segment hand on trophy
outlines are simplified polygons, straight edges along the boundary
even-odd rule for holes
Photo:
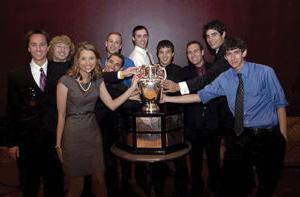
[[[174,83],[176,82],[169,80],[166,80],[162,81],[162,85],[161,83],[163,90],[163,92],[168,92],[172,93],[176,92],[180,90],[179,87],[178,83]]]
[[[133,66],[135,67],[129,67],[126,69],[122,71],[124,77],[129,77],[137,73],[137,70],[140,68]]]
[[[140,91],[137,89],[133,92],[132,92],[129,98],[129,100],[137,101],[141,101],[140,95]]]

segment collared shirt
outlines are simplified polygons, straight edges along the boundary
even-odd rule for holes
[[[242,75],[244,86],[244,127],[269,128],[276,126],[278,123],[277,110],[278,108],[287,106],[287,101],[283,90],[279,82],[273,69],[270,67],[245,61],[243,66],[240,72]],[[238,79],[237,74],[234,69],[231,68],[224,72],[211,83],[201,90],[197,92],[202,102],[205,103],[211,99],[220,96],[226,96],[230,110],[234,115],[236,93],[238,85]]]
[[[40,88],[40,69],[43,68],[43,70],[46,76],[47,76],[47,72],[48,60],[46,60],[44,64],[41,66],[35,63],[34,60],[31,60],[30,64],[31,72],[36,83]]]
[[[151,53],[148,51],[140,47],[136,46],[135,46],[129,57],[134,62],[135,66],[150,65],[150,64],[155,62]],[[151,59],[151,63],[147,54],[147,51]]]
[[[123,70],[124,70],[130,67],[134,67],[135,65],[133,61],[129,58],[124,56],[124,63],[122,69]],[[128,77],[130,78],[127,78],[123,80],[123,84],[127,86],[128,87],[132,86],[131,85],[131,81],[132,77]],[[107,62],[107,58],[103,59],[101,59],[101,66],[103,66],[103,68],[104,68]],[[118,79],[120,79],[120,75],[119,77],[120,72],[118,72]]]

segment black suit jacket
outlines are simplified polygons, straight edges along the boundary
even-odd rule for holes
[[[44,93],[42,92],[34,80],[29,64],[14,71],[9,74],[8,81],[7,118],[8,116],[8,145],[13,146],[23,144],[39,145],[47,143],[55,144],[55,132],[57,115],[56,108],[56,86],[58,79],[67,71],[67,65],[49,62],[47,70],[47,82]]]
[[[198,90],[203,88],[203,87],[211,82],[216,78],[223,72],[229,69],[230,67],[227,61],[224,57],[224,54],[225,52],[222,46],[221,46],[217,54],[216,55],[215,59],[211,66],[208,70],[206,74],[203,76],[198,76],[186,81],[187,84],[190,92],[194,92]]]

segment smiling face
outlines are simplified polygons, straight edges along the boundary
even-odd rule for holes
[[[116,34],[111,34],[108,38],[106,42],[105,43],[105,44],[107,51],[109,54],[110,55],[114,53],[118,53],[121,49],[122,47],[122,41],[120,36]]]
[[[122,59],[119,57],[115,55],[111,55],[107,62],[105,69],[106,72],[115,72],[120,70],[122,66]]]
[[[40,65],[44,64],[47,59],[46,54],[47,56],[47,48],[48,46],[46,38],[43,34],[32,34],[29,39],[28,46],[28,52],[30,53],[33,60],[36,64]]]
[[[206,40],[211,49],[217,49],[224,43],[226,35],[226,34],[225,30],[222,34],[218,31],[214,29],[208,29],[205,34]]]
[[[172,52],[172,49],[168,47],[163,47],[159,49],[158,54],[159,61],[160,65],[164,67],[169,65],[169,63],[170,65],[174,56],[174,52]]]
[[[204,61],[203,57],[204,53],[204,51],[200,48],[199,44],[195,43],[192,44],[187,47],[187,55],[188,59],[193,65],[198,66],[202,66]]]
[[[225,58],[231,66],[235,71],[239,72],[243,66],[244,62],[244,58],[246,57],[247,51],[248,50],[244,50],[242,53],[242,50],[238,48],[235,49],[229,50],[228,49],[225,53]]]
[[[54,45],[53,52],[53,60],[56,62],[66,62],[67,58],[68,57],[70,52],[70,48],[67,44],[63,43],[58,43]]]
[[[144,49],[146,49],[148,44],[148,34],[146,30],[144,29],[139,30],[135,31],[133,38],[132,38],[136,46],[138,46]]]
[[[90,50],[85,50],[85,49],[81,51],[79,56],[78,58],[78,62],[79,70],[82,76],[89,74],[95,69],[96,64],[97,60],[96,56],[94,52]]]

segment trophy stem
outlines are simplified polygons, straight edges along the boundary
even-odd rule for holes
[[[159,112],[160,109],[159,108],[157,104],[155,103],[149,102],[151,103],[147,103],[142,107],[142,111],[146,112],[147,113],[152,113]]]

